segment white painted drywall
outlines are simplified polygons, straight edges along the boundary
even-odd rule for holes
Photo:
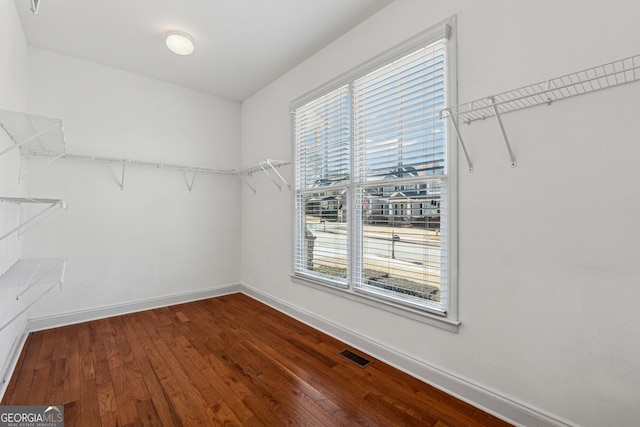
[[[258,194],[242,188],[242,281],[258,291],[336,324],[471,384],[561,422],[584,426],[636,426],[640,420],[640,311],[637,306],[640,299],[640,198],[638,194],[640,146],[637,140],[640,133],[640,83],[635,83],[503,117],[519,164],[512,169],[495,121],[486,121],[461,128],[476,168],[471,175],[460,158],[459,187],[459,311],[462,325],[457,335],[291,282],[292,192],[279,192],[265,178],[257,180]],[[474,100],[640,53],[640,1],[626,0],[599,2],[542,0],[534,2],[506,0],[457,0],[447,1],[399,0],[245,101],[242,108],[242,162],[251,162],[266,156],[290,160],[292,156],[289,102],[451,15],[458,15],[458,95],[461,102]],[[286,179],[293,180],[293,167],[283,169]]]
[[[0,0],[0,109],[18,111],[25,111],[27,104],[27,90],[28,48],[17,13],[14,2],[9,0]],[[18,174],[20,158],[17,149],[0,156],[0,197],[23,197],[23,186],[18,185]],[[14,321],[0,333],[0,376],[6,374],[1,370],[6,366],[12,347],[24,330],[26,322],[26,314]],[[16,233],[0,241],[0,274],[4,273],[10,266],[22,256],[22,249]],[[22,303],[15,300],[16,289],[0,289],[0,326],[3,325],[23,308]],[[20,206],[0,202],[0,237],[20,224]],[[4,131],[0,130],[0,150],[10,147],[13,143]],[[7,384],[0,378],[0,396],[2,395]]]
[[[68,205],[68,209],[57,213],[28,233],[27,253],[33,257],[68,256],[67,275],[63,291],[49,294],[46,301],[29,310],[31,319],[122,305],[237,283],[239,275],[239,202],[240,180],[235,176],[198,174],[190,193],[187,183],[191,177],[175,170],[128,166],[125,171],[124,191],[119,187],[123,165],[79,160],[61,159],[28,177],[31,196],[62,198]],[[72,153],[204,167],[230,168],[239,166],[240,105],[236,102],[32,47],[29,56],[29,110],[35,114],[63,119],[68,151]],[[50,159],[29,157],[30,170]]]

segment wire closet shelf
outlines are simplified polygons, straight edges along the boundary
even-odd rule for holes
[[[166,163],[102,156],[66,153],[59,155],[57,153],[41,150],[26,149],[22,150],[22,154],[32,156],[51,157],[55,159],[61,158],[73,160],[77,160],[94,161],[118,165],[122,165],[121,175],[119,183],[121,190],[124,190],[126,168],[129,166],[138,166],[180,171],[191,174],[188,184],[189,191],[191,191],[197,174],[201,173],[206,174],[233,175],[241,176],[246,175],[250,176],[255,172],[261,171],[265,172],[278,188],[281,189],[281,182],[285,185],[290,186],[281,174],[275,169],[289,164],[291,162],[272,159],[263,160],[243,167],[231,168],[214,168]],[[280,183],[270,174],[269,169],[279,177]],[[252,186],[251,188],[255,194],[255,190]]]
[[[450,119],[462,148],[471,172],[472,165],[455,119],[461,123],[470,124],[479,120],[495,117],[506,144],[512,166],[516,166],[516,160],[514,156],[501,118],[504,114],[544,104],[549,105],[556,101],[613,87],[633,82],[640,80],[640,55],[630,57],[608,63],[520,88],[466,103],[459,104],[441,111],[441,117]]]
[[[59,209],[66,209],[66,203],[61,199],[24,198],[10,197],[0,197],[0,203],[6,203],[20,205],[25,204],[38,205],[44,207],[37,213],[33,214],[28,218],[21,221],[17,226],[0,236],[0,242],[17,231],[19,236],[21,235],[36,225],[41,221]]]
[[[16,300],[20,300],[27,292],[37,285],[43,288],[40,293],[32,297],[30,301],[9,319],[4,322],[0,327],[0,331],[4,330],[6,327],[19,317],[51,290],[57,286],[62,287],[66,272],[67,259],[63,257],[56,258],[20,259],[9,268],[4,274],[0,275],[0,288],[16,288]]]
[[[66,153],[66,145],[62,120],[58,119],[34,115],[26,113],[0,109],[0,126],[12,142],[10,146],[0,150],[0,156],[15,149],[26,150],[44,150],[56,156]]]
[[[21,155],[47,157],[51,159],[41,166],[41,168],[61,158],[76,160],[82,160],[95,161],[122,165],[122,171],[119,186],[124,191],[125,173],[127,166],[142,166],[182,171],[191,175],[188,181],[188,187],[191,192],[197,173],[227,175],[250,176],[255,172],[265,172],[273,183],[281,190],[283,185],[291,187],[284,178],[276,169],[291,163],[287,161],[267,159],[246,166],[234,168],[215,168],[157,162],[102,156],[75,154],[67,152],[63,121],[59,119],[40,116],[27,113],[0,109],[0,126],[11,142],[9,146],[0,146],[0,156],[19,148]],[[21,171],[18,178],[19,182],[28,176],[32,171]],[[256,190],[245,180],[247,184],[255,194]]]

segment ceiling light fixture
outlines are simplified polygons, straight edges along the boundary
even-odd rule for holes
[[[166,44],[169,49],[173,52],[179,55],[189,55],[193,53],[195,49],[194,41],[190,35],[186,33],[174,30],[167,32],[166,39]]]

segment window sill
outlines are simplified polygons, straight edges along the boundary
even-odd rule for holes
[[[450,332],[457,333],[461,322],[457,320],[450,319],[446,317],[394,303],[390,301],[385,301],[351,289],[329,285],[322,281],[316,280],[310,277],[297,274],[290,274],[292,282],[308,286],[320,290],[354,301],[376,308],[423,323],[443,329]]]

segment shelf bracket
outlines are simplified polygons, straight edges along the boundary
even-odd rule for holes
[[[282,188],[281,186],[272,176],[262,164],[260,166],[262,169],[276,186],[281,192]]]
[[[38,13],[40,2],[40,0],[30,0],[30,9],[31,11],[34,15]]]
[[[462,138],[456,121],[452,115],[450,109],[445,109],[440,112],[440,117],[443,118],[443,113],[446,112],[446,115],[449,119],[452,126],[454,130],[465,157],[468,167],[468,172],[473,172],[473,166],[471,161],[463,139]]]
[[[63,152],[56,155],[56,156],[49,160],[40,167],[43,168],[49,165],[59,159],[67,155]],[[21,173],[22,167],[22,161],[20,164],[20,169],[18,179],[18,183],[20,183],[29,175],[34,171],[32,170],[28,170],[23,174]]]
[[[39,203],[45,203],[50,204],[45,209],[30,218],[0,237],[0,241],[1,241],[13,233],[18,232],[20,236],[25,232],[30,229],[52,213],[53,213],[52,209],[57,206],[60,208],[66,208],[66,204],[61,200],[46,200]],[[12,202],[20,201],[19,200],[8,198],[0,198],[2,200]],[[32,224],[32,222],[39,218],[40,220]],[[30,200],[24,199],[25,202],[30,202]],[[30,224],[31,224],[28,228],[24,228]]]
[[[54,283],[62,285],[66,269],[66,258],[62,258],[50,265],[44,270],[42,269],[43,265],[50,259],[43,259],[39,260],[37,265],[30,274],[28,279],[24,283],[24,290],[21,291],[19,286],[16,295],[16,300],[18,300],[34,286],[42,281],[62,263],[62,279]],[[35,280],[36,275],[38,275]]]
[[[499,112],[495,100],[496,99],[492,96],[488,98],[490,102],[501,132],[506,146],[511,163],[512,168],[513,167],[517,166],[516,160],[514,155],[508,138]]]
[[[36,303],[49,292],[55,287],[59,284],[61,285],[62,281],[58,283],[54,283],[35,299],[19,312],[10,319],[7,321],[5,323],[1,328],[0,326],[0,332],[3,330],[15,320],[21,316],[24,313],[32,306]]]
[[[240,175],[243,181],[252,191],[255,196],[257,193],[255,188],[246,180],[242,174],[238,173],[239,177]],[[247,175],[251,176],[251,173],[250,173]]]
[[[187,177],[187,185],[190,193],[192,191],[197,174],[197,171],[193,171],[193,175],[191,179],[189,181],[189,177],[188,175],[189,171],[186,171]]]
[[[36,285],[41,283],[50,285],[44,291],[0,327],[0,331],[4,330],[11,323],[18,318],[45,295],[55,287],[59,285],[61,289],[65,278],[67,258],[49,258],[47,259],[19,260],[0,276],[0,287],[17,287],[17,299]],[[28,280],[24,281],[21,276],[28,276]],[[23,285],[25,288],[21,293],[20,289]]]
[[[270,159],[265,160],[268,164],[280,179],[288,188],[290,191],[291,189],[291,187],[285,179],[278,171],[274,165],[272,164]]]
[[[267,159],[266,163],[278,177],[289,189],[290,191],[291,187],[287,182],[270,161],[271,160]],[[261,168],[278,188],[281,192],[282,188],[282,187],[274,178],[264,166],[263,164],[259,164]]]
[[[122,192],[124,189],[125,177],[126,165],[126,161],[123,161],[122,168],[121,179],[119,183],[121,190]]]

